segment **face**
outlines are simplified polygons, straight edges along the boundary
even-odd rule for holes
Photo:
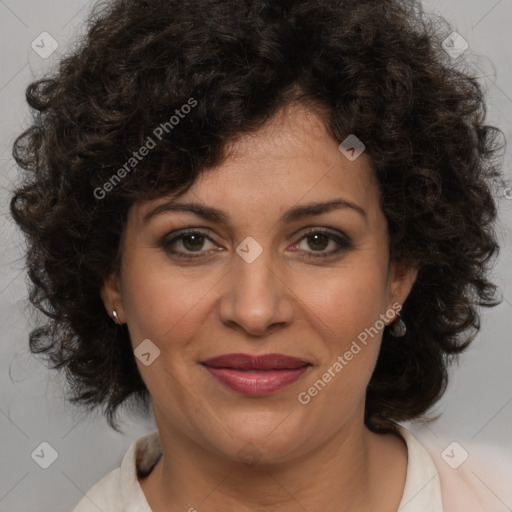
[[[413,269],[390,263],[386,220],[380,208],[379,189],[365,152],[351,162],[325,130],[320,117],[303,107],[294,106],[256,133],[243,136],[230,144],[228,157],[223,164],[202,174],[192,188],[179,198],[165,197],[135,204],[129,211],[119,275],[109,276],[101,293],[108,312],[116,308],[120,322],[126,322],[134,350],[145,340],[143,359],[136,359],[141,375],[150,392],[159,430],[190,440],[194,445],[233,459],[252,444],[264,461],[286,461],[315,450],[326,439],[363,426],[365,392],[377,359],[383,324],[394,320],[398,305],[403,304],[415,278]],[[300,361],[269,357],[258,370],[249,356],[280,354]],[[214,216],[186,210],[183,205],[192,203],[219,211]],[[203,363],[217,356],[243,354],[217,362]],[[303,208],[314,203],[332,207]]]

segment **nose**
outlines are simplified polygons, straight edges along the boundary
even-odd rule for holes
[[[291,323],[294,315],[293,292],[286,282],[283,267],[273,260],[270,249],[264,249],[257,259],[249,263],[237,254],[235,254],[232,268],[223,281],[224,287],[219,303],[219,317],[222,322],[232,328],[238,329],[246,335],[262,337]]]

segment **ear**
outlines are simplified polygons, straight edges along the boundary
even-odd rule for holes
[[[418,272],[417,268],[411,264],[403,261],[395,260],[391,263],[388,280],[388,308],[397,303],[402,306],[406,300],[416,280]]]
[[[122,300],[119,277],[117,272],[113,271],[107,278],[105,278],[100,289],[100,294],[107,313],[114,321],[120,324],[125,323],[125,317]],[[117,315],[117,322],[112,313],[115,308]]]

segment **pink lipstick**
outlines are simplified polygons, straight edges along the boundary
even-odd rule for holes
[[[246,395],[259,395],[268,394],[279,390],[299,379],[307,370],[311,363],[301,359],[280,354],[268,354],[257,356],[239,353],[221,355],[206,360],[201,363],[215,379],[230,389]]]

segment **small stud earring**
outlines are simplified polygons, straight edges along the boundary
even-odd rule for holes
[[[398,315],[396,319],[390,326],[390,334],[395,337],[402,337],[406,334],[407,330],[406,326],[402,319]]]
[[[112,315],[113,315],[115,323],[117,324],[118,322],[118,317],[117,313],[115,309],[113,309]]]

